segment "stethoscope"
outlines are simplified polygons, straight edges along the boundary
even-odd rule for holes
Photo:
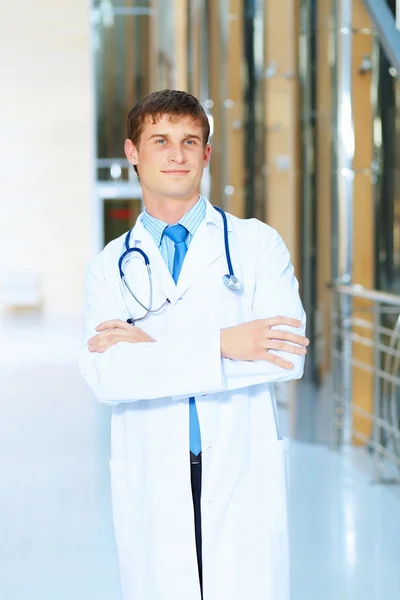
[[[150,265],[150,261],[147,255],[142,249],[135,247],[131,247],[129,243],[132,229],[127,234],[125,238],[125,249],[118,262],[119,273],[121,280],[130,294],[139,305],[143,308],[145,312],[144,316],[135,319],[129,318],[127,322],[134,325],[138,321],[146,319],[150,313],[157,313],[164,309],[171,302],[168,298],[156,309],[152,309],[153,294],[152,275]],[[133,252],[139,253],[143,258],[147,270],[149,282],[149,307],[142,303],[133,292],[124,274],[123,267],[125,259]],[[223,282],[228,289],[234,292],[238,293],[242,291],[242,284],[234,273],[230,253],[228,234],[228,226],[226,214],[221,208],[214,206],[214,209],[221,214],[223,221],[225,253],[229,273],[223,276]]]

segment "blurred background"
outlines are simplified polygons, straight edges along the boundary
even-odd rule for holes
[[[239,217],[258,217],[278,230],[290,250],[308,319],[308,334],[312,341],[303,382],[277,387],[282,431],[292,438],[290,461],[290,514],[292,525],[292,600],[386,600],[400,598],[400,164],[400,0],[59,0],[0,1],[0,186],[0,599],[5,600],[120,600],[108,488],[109,410],[94,401],[77,372],[76,355],[79,346],[84,270],[91,257],[132,225],[141,210],[141,186],[123,154],[126,114],[136,101],[153,90],[168,88],[187,90],[199,98],[211,121],[213,158],[203,180],[203,195]]]

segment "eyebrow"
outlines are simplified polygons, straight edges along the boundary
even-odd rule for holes
[[[152,134],[148,139],[150,140],[157,137],[161,137],[168,138],[170,137],[169,134],[163,133],[154,133],[156,134]],[[186,139],[191,138],[199,140],[200,142],[202,141],[200,136],[195,134],[185,134],[182,139]]]

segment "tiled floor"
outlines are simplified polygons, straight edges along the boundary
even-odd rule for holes
[[[79,340],[78,326],[75,322],[38,323],[20,321],[3,323],[0,329],[1,348],[0,363],[0,470],[2,477],[0,500],[0,600],[119,600],[118,577],[115,557],[108,485],[109,409],[93,401],[77,371],[74,357]],[[357,466],[354,453],[339,455],[320,445],[292,443],[290,471],[291,491],[290,495],[292,531],[292,600],[398,600],[400,596],[400,493],[397,487],[376,486],[370,483],[367,471]]]

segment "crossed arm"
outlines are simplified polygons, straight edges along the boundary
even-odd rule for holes
[[[271,363],[283,369],[290,370],[294,369],[294,364],[283,358],[278,354],[271,354],[270,350],[280,351],[301,356],[306,354],[309,341],[305,336],[290,332],[272,328],[282,326],[288,326],[294,328],[303,328],[303,323],[299,320],[283,317],[274,317],[265,319],[258,319],[220,330],[220,337],[221,357],[241,361],[252,361],[263,360]],[[94,353],[103,353],[116,344],[121,342],[134,343],[151,343],[156,341],[140,328],[128,324],[121,320],[110,320],[96,326],[97,334],[88,340],[88,351]]]

